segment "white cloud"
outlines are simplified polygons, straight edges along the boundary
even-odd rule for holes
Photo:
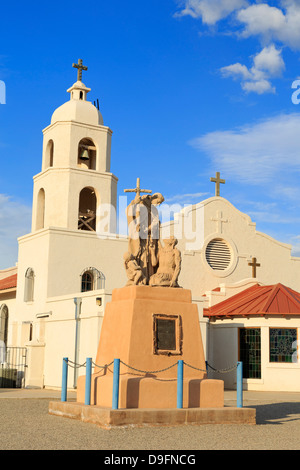
[[[283,9],[271,6],[265,3],[259,4],[253,4],[244,9],[240,9],[237,13],[237,19],[244,27],[242,34],[244,37],[255,36],[259,36],[264,42],[269,41],[278,41],[285,45],[295,49],[300,49],[300,31],[299,27],[300,17],[300,2],[293,0],[286,1],[282,1],[281,4]]]
[[[250,72],[246,66],[239,63],[236,63],[231,65],[221,68],[221,71],[224,77],[227,77],[240,78],[240,77],[245,80],[246,79],[251,79],[252,77],[251,73]]]
[[[17,238],[29,232],[31,224],[31,207],[19,202],[14,201],[8,196],[0,193],[0,269],[4,269],[13,265],[17,262],[18,250]]]
[[[255,211],[249,211],[248,214],[251,218],[253,220],[255,220],[255,222],[268,222],[268,224],[299,224],[300,222],[300,217],[290,216],[285,216],[279,208],[277,212],[270,212],[269,210]]]
[[[260,72],[264,72],[268,74],[268,75],[272,77],[277,76],[281,74],[285,67],[284,61],[281,56],[281,50],[276,49],[276,47],[272,44],[269,46],[264,48],[260,53],[255,56],[254,61],[254,65],[253,69]]]
[[[247,92],[253,92],[258,94],[271,93],[275,93],[275,87],[273,87],[270,81],[263,79],[264,80],[249,81],[242,83],[242,89]]]
[[[168,197],[165,198],[165,203],[169,204],[174,202],[182,205],[187,204],[195,203],[195,199],[199,203],[203,198],[204,197],[208,195],[208,193],[204,192],[199,192],[197,193],[178,194]]]
[[[222,173],[228,174],[231,178],[244,182],[255,184],[269,183],[275,192],[275,184],[279,185],[283,173],[288,171],[296,177],[296,172],[300,172],[300,155],[299,146],[300,124],[300,114],[282,114],[251,125],[244,126],[233,130],[212,132],[191,141],[191,145],[207,154]]]
[[[184,7],[176,16],[183,16],[188,15],[194,18],[201,18],[203,23],[210,26],[216,24],[221,20],[233,14],[236,21],[226,25],[232,28],[231,32],[242,38],[257,37],[262,44],[263,50],[254,59],[253,67],[249,68],[239,63],[230,65],[221,69],[224,76],[229,76],[242,79],[241,88],[247,92],[254,92],[259,94],[268,93],[274,93],[275,89],[271,82],[272,77],[280,75],[284,68],[284,63],[279,47],[288,47],[294,50],[300,50],[300,0],[278,0],[278,6],[270,6],[268,1],[258,0],[185,0],[181,2]]]
[[[281,50],[278,49],[272,44],[266,47],[253,58],[253,65],[249,70],[246,66],[239,63],[234,64],[221,68],[221,72],[224,77],[230,76],[234,78],[241,78],[242,82],[241,85],[244,91],[249,92],[254,92],[259,94],[268,93],[274,93],[275,89],[270,82],[270,78],[280,76],[285,67],[285,65],[281,55]]]
[[[235,11],[249,4],[247,0],[185,0],[183,3],[185,8],[175,15],[178,16],[191,16],[194,18],[201,18],[203,22],[208,25],[214,25],[220,20],[226,17]]]

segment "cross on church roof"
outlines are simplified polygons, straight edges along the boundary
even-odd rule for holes
[[[254,258],[252,258],[252,262],[247,264],[249,265],[247,266],[252,266],[252,277],[255,278],[256,278],[256,268],[261,266],[258,262],[257,264],[257,260],[254,256]]]
[[[225,184],[226,181],[224,179],[220,179],[220,172],[216,172],[216,176],[215,178],[211,177],[210,180],[212,182],[216,183],[215,190],[215,196],[220,196],[220,184]]]
[[[83,67],[83,63],[82,59],[78,59],[78,64],[73,63],[72,66],[74,68],[78,69],[77,72],[77,81],[82,81],[82,70],[88,71],[88,67],[84,66]]]
[[[132,189],[125,189],[124,192],[135,192],[139,197],[141,193],[147,193],[151,194],[152,192],[152,190],[144,190],[140,188],[140,178],[137,178],[136,188]]]

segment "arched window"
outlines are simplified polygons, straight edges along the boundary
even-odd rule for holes
[[[81,274],[81,292],[86,292],[94,290],[104,289],[105,287],[105,278],[104,274],[100,271],[93,267],[89,267],[84,270]]]
[[[51,167],[53,166],[54,150],[54,143],[52,139],[47,143],[46,152],[46,168]]]
[[[87,187],[82,189],[80,193],[79,200],[78,226],[78,230],[92,231],[96,231],[96,218],[97,200],[94,188]]]
[[[93,290],[93,275],[91,272],[87,271],[82,275],[81,288],[81,292],[85,292]]]
[[[24,301],[27,302],[33,301],[34,297],[34,272],[32,268],[28,268],[26,271],[25,276],[25,280],[24,297]]]
[[[37,203],[36,222],[36,230],[40,230],[40,229],[44,228],[45,205],[45,192],[43,188],[41,188],[38,193],[37,199]]]
[[[79,142],[78,149],[78,158],[77,162],[79,167],[87,169],[96,170],[96,148],[94,143],[91,139],[85,138]]]
[[[6,304],[2,304],[0,307],[0,346],[1,348],[1,344],[7,346],[8,332],[8,308]]]

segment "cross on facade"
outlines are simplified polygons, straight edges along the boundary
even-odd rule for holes
[[[77,69],[77,81],[82,81],[82,70],[88,71],[88,67],[84,66],[83,67],[83,63],[82,59],[78,59],[78,64],[73,63],[72,66],[72,67]]]
[[[257,263],[257,259],[254,257],[253,259],[252,257],[252,262],[247,264],[249,265],[247,266],[252,266],[252,277],[255,278],[256,278],[256,268],[261,266],[261,265]]]
[[[217,211],[217,216],[210,219],[213,221],[217,222],[217,230],[215,230],[219,233],[222,233],[222,224],[224,223],[228,223],[228,219],[226,219],[222,218],[222,213],[221,211]]]
[[[135,192],[139,197],[141,193],[147,193],[151,194],[152,192],[152,190],[145,190],[140,188],[140,178],[137,178],[136,188],[132,189],[125,189],[124,192]]]
[[[215,178],[211,177],[210,180],[212,182],[216,183],[215,190],[215,194],[216,196],[220,196],[220,184],[225,184],[226,181],[225,180],[220,178],[220,172],[216,172],[216,176]]]

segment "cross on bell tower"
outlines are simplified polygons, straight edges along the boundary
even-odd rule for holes
[[[82,70],[88,71],[88,67],[83,65],[83,63],[82,59],[78,59],[78,64],[73,63],[72,66],[72,67],[77,69],[77,81],[82,81]]]

